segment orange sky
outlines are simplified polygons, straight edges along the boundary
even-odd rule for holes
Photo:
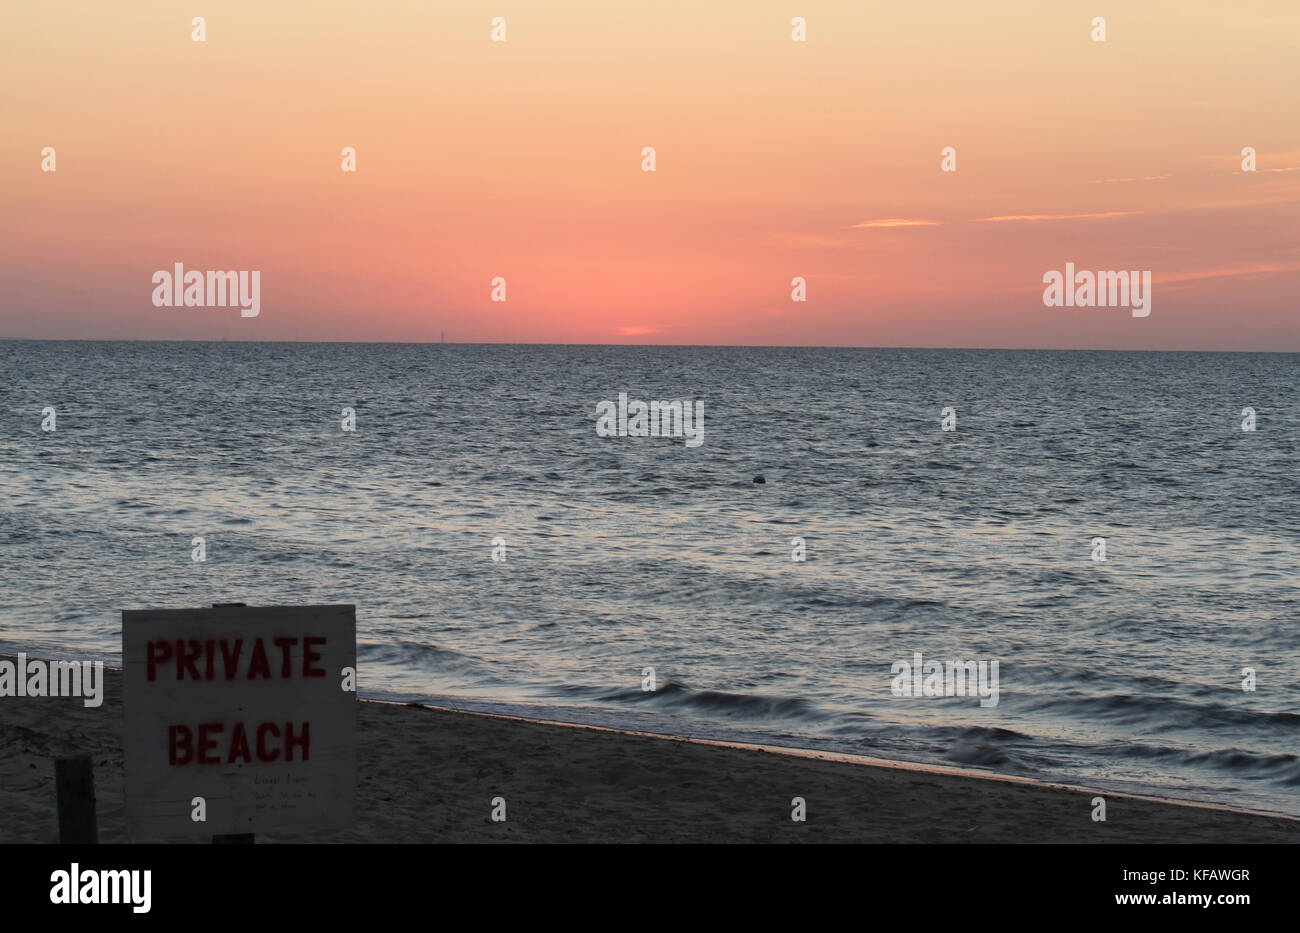
[[[641,4],[598,2],[99,2],[5,0],[0,26],[0,337],[438,340],[497,342],[1260,349],[1300,351],[1300,120],[1300,3],[1280,2],[913,2],[719,0]],[[178,261],[190,269],[261,270],[261,313],[153,308],[151,274]],[[1087,270],[1150,270],[1155,284],[1150,317],[1114,308],[1044,308],[1042,276],[1069,263]],[[957,148],[957,172],[940,172],[942,147]],[[340,171],[342,147],[356,147],[358,172]],[[790,301],[792,277],[807,279],[808,302]],[[1258,172],[1241,172],[1242,147],[1257,149]],[[506,277],[508,301],[490,301],[492,277]],[[489,41],[493,16],[506,18],[507,42]],[[656,147],[657,172],[641,171],[641,147]],[[192,16],[206,17],[207,42],[191,41]],[[792,17],[806,18],[808,41],[791,42]],[[1093,16],[1106,16],[1107,42],[1091,41]],[[56,148],[57,172],[41,172],[42,147]]]

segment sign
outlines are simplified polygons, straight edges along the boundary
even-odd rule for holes
[[[355,607],[348,604],[298,607],[217,607],[206,609],[123,611],[125,777],[128,832],[133,838],[250,833],[274,830],[315,830],[352,824],[356,776]]]

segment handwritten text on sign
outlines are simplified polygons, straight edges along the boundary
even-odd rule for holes
[[[355,612],[353,606],[250,607],[123,612],[123,638],[128,825],[132,836],[203,835],[333,827],[351,823],[355,782]]]

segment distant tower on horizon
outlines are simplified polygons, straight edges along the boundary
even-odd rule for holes
[[[441,343],[445,345],[445,330],[440,332],[441,334]]]

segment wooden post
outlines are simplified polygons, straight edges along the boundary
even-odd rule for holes
[[[92,761],[89,755],[55,759],[55,770],[59,834],[60,844],[97,844],[97,830]]]

